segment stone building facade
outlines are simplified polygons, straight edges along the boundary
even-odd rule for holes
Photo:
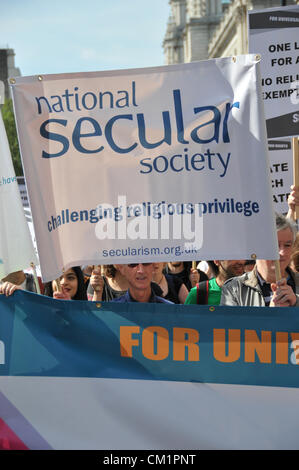
[[[299,4],[299,0],[181,0],[169,0],[171,11],[163,44],[165,61],[166,65],[185,62],[189,62],[211,58],[244,54],[248,53],[247,26],[247,9],[261,9],[288,5]]]
[[[12,77],[16,77],[21,75],[19,68],[15,67],[15,59],[14,61],[15,54],[13,49],[0,49],[0,81],[4,82],[5,90],[5,99],[8,99],[10,96],[10,91],[8,83],[8,78]]]

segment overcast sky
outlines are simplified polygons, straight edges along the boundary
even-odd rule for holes
[[[170,11],[168,0],[52,0],[48,2],[39,0],[0,0],[0,48],[7,47],[15,50],[15,66],[19,68],[23,76],[40,74],[108,70],[113,69],[158,66],[164,64],[162,44]]]

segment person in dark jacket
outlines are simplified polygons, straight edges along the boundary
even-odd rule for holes
[[[188,291],[198,283],[204,280],[208,280],[207,275],[203,272],[195,268],[192,268],[192,262],[181,262],[177,261],[173,262],[168,262],[164,272],[170,276],[175,276],[179,278],[184,283],[188,290]]]
[[[159,262],[161,263],[153,263],[154,268],[153,275],[153,280],[162,290],[160,296],[177,304],[184,304],[185,301],[188,295],[188,289],[180,278],[176,276],[172,276],[168,274],[163,272],[164,269],[167,263]]]

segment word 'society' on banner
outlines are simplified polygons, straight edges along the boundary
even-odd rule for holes
[[[299,135],[299,5],[262,10],[249,10],[249,52],[261,54],[261,68],[263,96],[268,138],[288,137]]]
[[[32,212],[43,280],[47,281],[58,277],[63,270],[73,265],[211,259],[278,258],[273,212],[266,133],[259,75],[259,59],[251,54],[237,57],[155,68],[29,77],[19,77],[13,80],[12,90],[22,157]]]

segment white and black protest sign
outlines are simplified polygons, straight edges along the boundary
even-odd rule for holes
[[[288,213],[288,205],[287,201],[290,193],[290,187],[293,183],[293,164],[292,141],[291,139],[273,139],[268,141],[269,158],[270,162],[271,183],[272,189],[274,208],[277,213]]]
[[[291,136],[297,136],[299,132],[299,5],[262,10],[249,10],[249,52],[261,54],[261,79],[268,138],[275,138]]]
[[[17,180],[20,193],[22,202],[24,208],[27,208],[29,205],[27,189],[25,179],[23,176],[19,176],[18,178],[17,176]]]

